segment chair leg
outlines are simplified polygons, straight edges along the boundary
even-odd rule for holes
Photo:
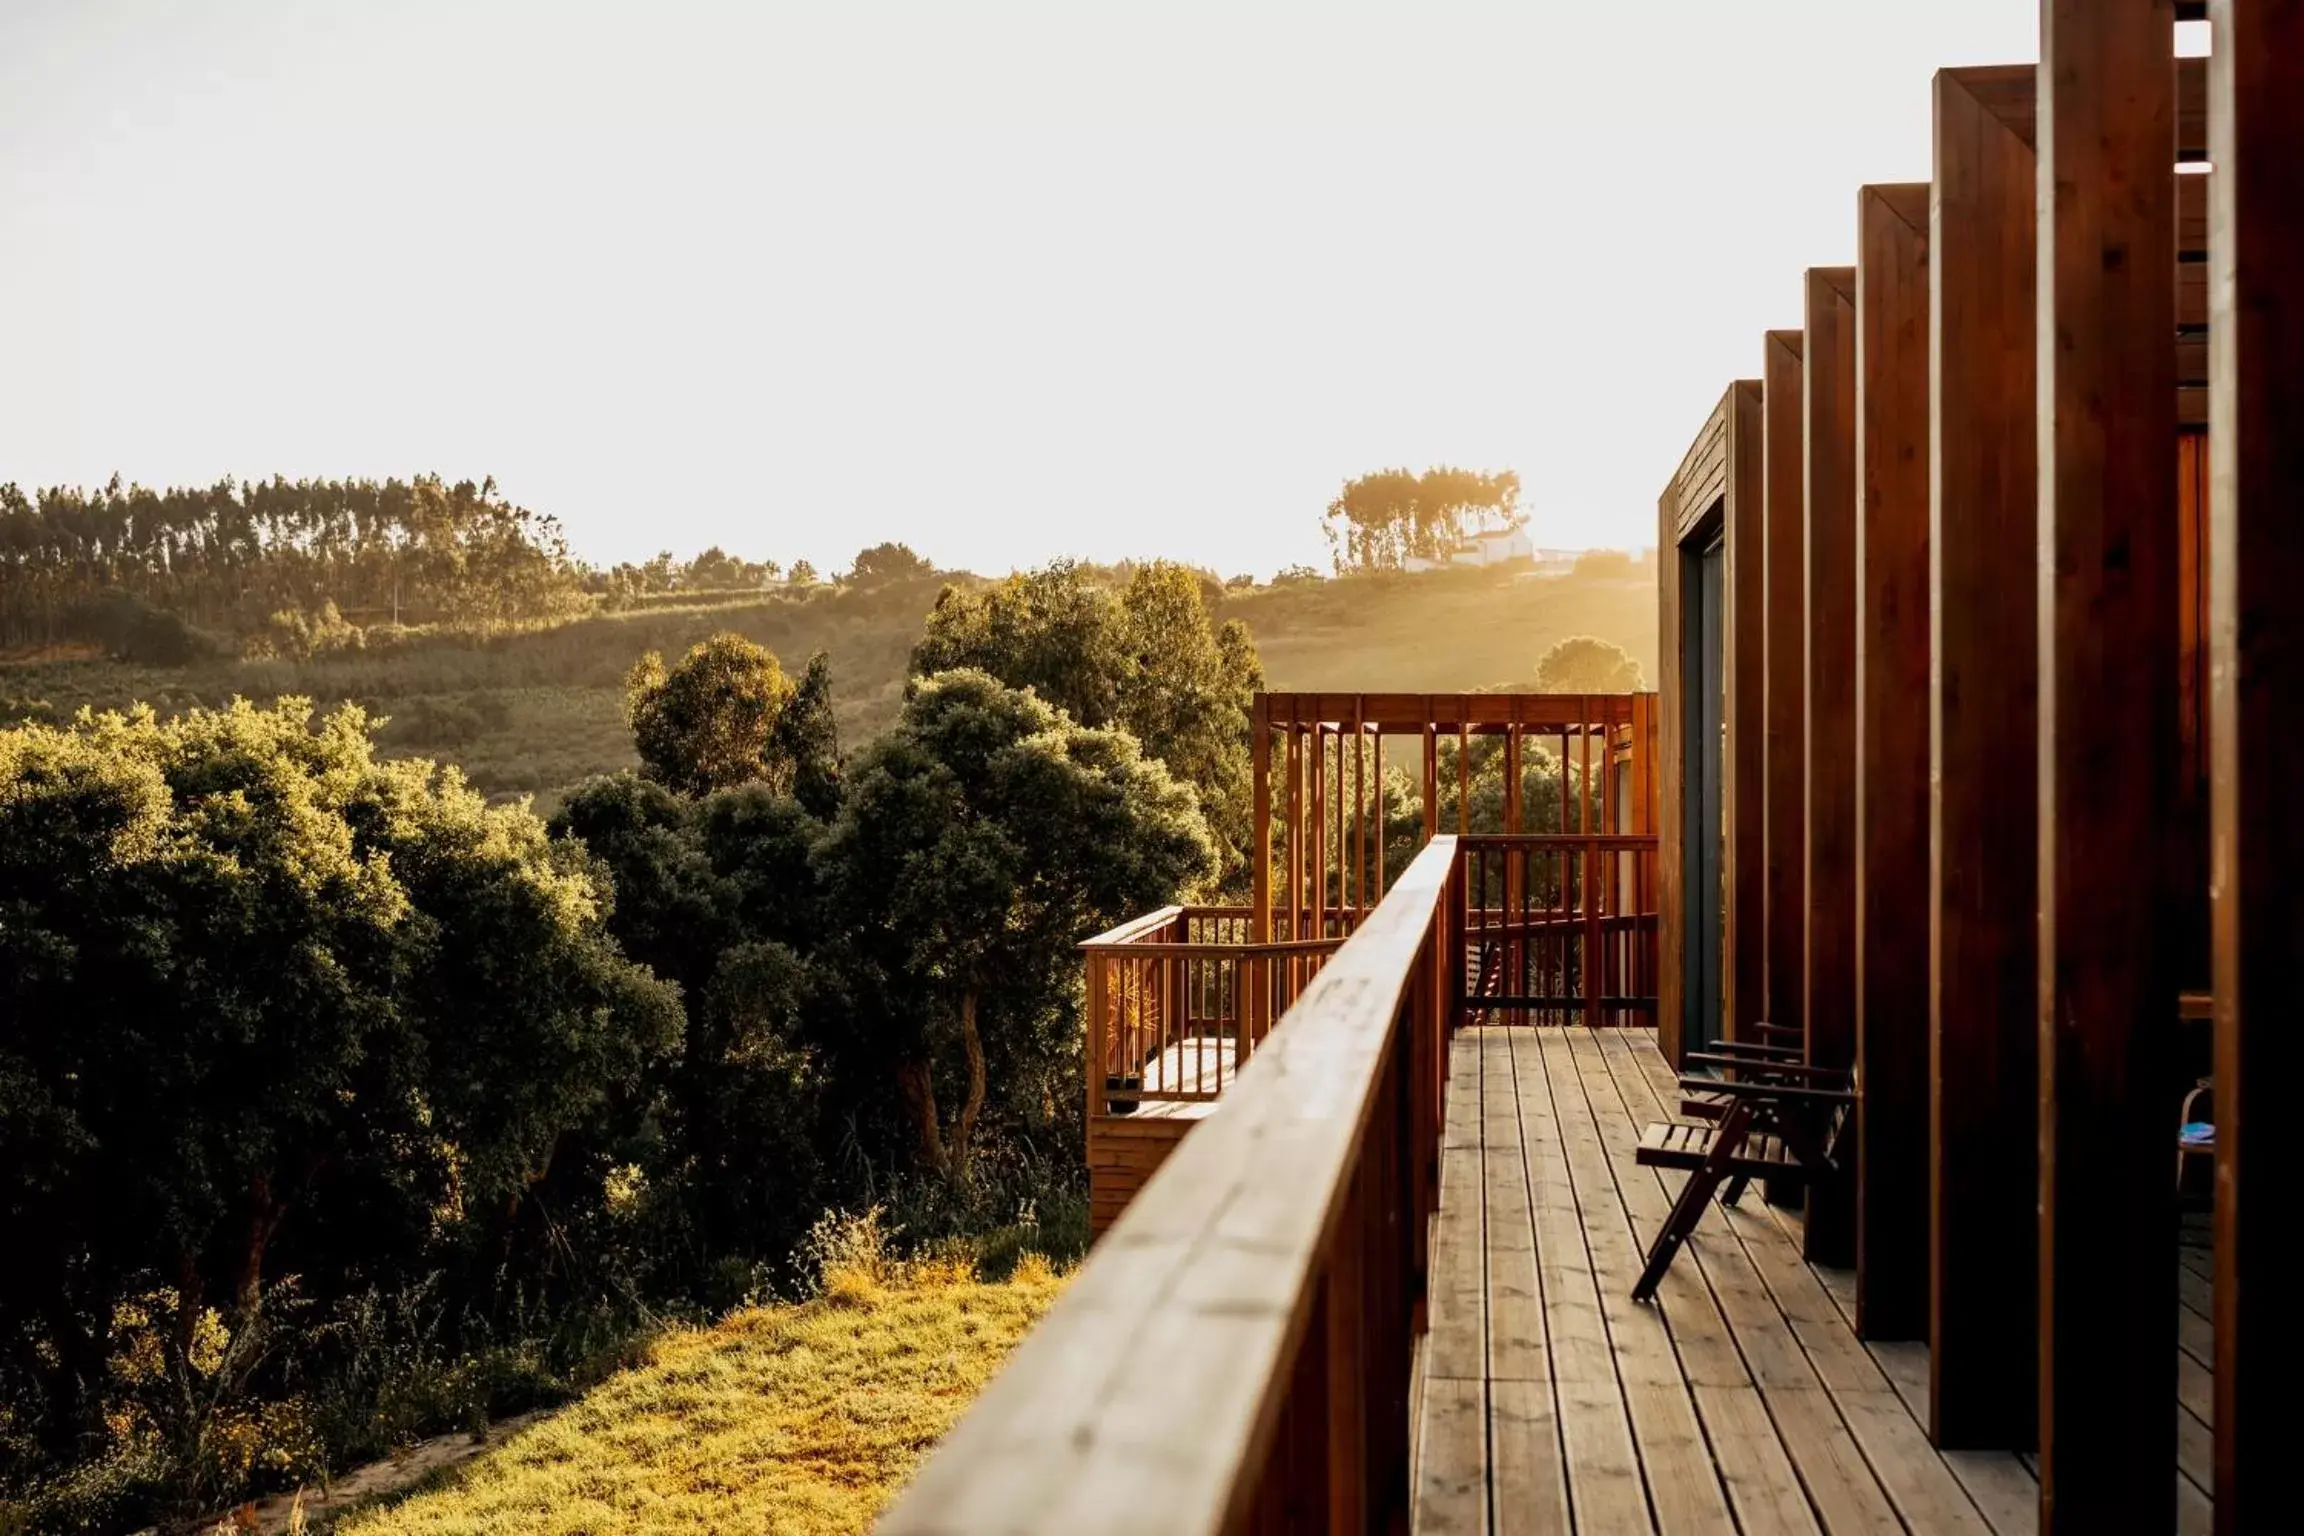
[[[1652,1300],[1660,1282],[1686,1238],[1696,1225],[1708,1200],[1721,1181],[1722,1174],[1709,1162],[1690,1173],[1667,1219],[1652,1245],[1632,1295],[1636,1303]]]
[[[1729,1180],[1720,1197],[1720,1204],[1731,1207],[1737,1206],[1749,1182],[1748,1175],[1738,1174]]]
[[[1710,1150],[1702,1165],[1690,1173],[1664,1225],[1651,1248],[1632,1296],[1637,1303],[1652,1300],[1658,1285],[1680,1247],[1701,1218],[1706,1203],[1728,1176],[1732,1160],[1740,1153],[1754,1121],[1754,1111],[1750,1103],[1739,1099],[1730,1105],[1715,1132]]]

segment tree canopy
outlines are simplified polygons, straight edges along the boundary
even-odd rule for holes
[[[1013,688],[1029,688],[1087,728],[1120,727],[1197,793],[1219,847],[1225,877],[1243,872],[1252,814],[1248,737],[1250,705],[1264,681],[1260,659],[1244,624],[1214,621],[1199,574],[1166,561],[1138,567],[1118,589],[1092,581],[1076,563],[1059,562],[971,591],[949,586],[939,597],[910,661],[915,676],[963,668],[981,670]]]
[[[1443,466],[1416,473],[1403,468],[1382,470],[1348,481],[1326,510],[1323,526],[1338,572],[1402,569],[1410,558],[1438,559],[1474,533],[1513,526],[1518,519],[1519,476],[1510,470],[1489,474]]]
[[[551,613],[573,598],[582,576],[556,520],[511,504],[491,480],[448,482],[435,474],[408,479],[221,481],[211,487],[157,490],[113,480],[100,489],[51,488],[30,496],[15,484],[0,485],[0,642],[43,642],[85,631],[84,608],[114,590],[173,613],[186,622],[236,633],[252,631],[280,612],[313,613],[328,601],[368,622],[385,620],[479,622],[531,618]]]
[[[524,1196],[555,1170],[566,1145],[678,1043],[678,995],[621,955],[604,930],[604,903],[578,849],[553,843],[525,809],[488,807],[451,768],[373,759],[364,717],[348,706],[314,725],[308,705],[293,700],[158,720],[148,711],[0,731],[0,1210],[10,1230],[47,1234],[0,1265],[0,1368],[41,1382],[52,1434],[79,1435],[98,1405],[115,1311],[131,1294],[167,1286],[180,1351],[215,1307],[245,1321],[262,1304],[274,1254],[286,1251],[315,1290],[343,1282],[394,1243],[417,1249],[460,1231],[508,1236]],[[363,1227],[350,1249],[336,1245],[347,1217]]]
[[[785,674],[773,652],[742,636],[723,631],[695,644],[679,662],[667,669],[660,654],[649,652],[633,667],[626,680],[626,713],[645,772],[679,792],[696,795],[757,780],[784,791],[805,785],[808,796],[822,802],[837,779],[837,736],[831,710],[829,664],[819,653],[798,685]]]
[[[852,585],[867,586],[934,575],[935,567],[907,545],[899,542],[883,542],[860,551],[854,560],[847,579]]]
[[[923,1162],[956,1177],[964,1175],[993,1072],[1008,1092],[1027,1091],[1048,1072],[1078,1071],[1075,945],[1085,936],[1172,896],[1215,870],[1215,852],[1192,794],[1123,732],[1085,728],[1038,698],[975,670],[915,679],[898,723],[853,767],[843,808],[815,854],[829,907],[859,971],[857,1029],[870,1032],[893,1071]],[[958,1054],[959,1104],[948,1118],[939,1110],[938,1056]]]
[[[1538,692],[1572,694],[1608,694],[1644,691],[1646,684],[1638,661],[1623,646],[1589,635],[1567,637],[1553,644],[1537,662],[1534,681]]]

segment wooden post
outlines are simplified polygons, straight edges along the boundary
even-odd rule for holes
[[[2304,1074],[2304,971],[2296,964],[2296,936],[2304,931],[2304,696],[2304,548],[2295,520],[2304,503],[2304,176],[2304,99],[2293,70],[2304,53],[2304,4],[2212,0],[2215,53],[2210,63],[2212,253],[2210,355],[2213,944],[2216,1047],[2215,1527],[2220,1536],[2277,1528],[2292,1516],[2289,1369],[2304,1351],[2304,1318],[2277,1278],[2277,1256],[2294,1237],[2295,1187],[2287,1148],[2293,1086]]]
[[[1327,725],[1321,725],[1316,701],[1311,728],[1311,761],[1307,766],[1311,772],[1311,936],[1323,941],[1327,935]]]
[[[1855,1066],[1855,775],[1856,429],[1855,274],[1853,268],[1813,268],[1807,273],[1803,379],[1804,481],[1803,487],[1805,655],[1803,1016],[1808,1062],[1845,1071]],[[1856,1199],[1852,1169],[1810,1183],[1803,1246],[1809,1260],[1839,1266],[1853,1264],[1856,1254]]]
[[[1803,451],[1803,337],[1800,331],[1770,331],[1764,342],[1763,413],[1765,668],[1764,814],[1766,834],[1765,966],[1766,1020],[1786,1028],[1801,1027],[1804,971],[1804,722],[1805,692]]]
[[[1856,1058],[1863,1087],[1858,1126],[1857,1325],[1871,1339],[1925,1338],[1928,1325],[1928,719],[1914,704],[1928,693],[1929,184],[1867,186],[1860,192],[1857,285],[1857,614]]]
[[[1286,734],[1287,766],[1288,909],[1289,913],[1287,939],[1298,940],[1305,939],[1304,897],[1305,853],[1304,842],[1305,820],[1302,730],[1297,718],[1297,703],[1291,698]]]
[[[1934,86],[1934,190],[1930,226],[1931,428],[1930,592],[1931,718],[1931,1433],[1941,1448],[2026,1448],[2034,1443],[2037,1397],[2035,920],[2037,808],[2028,758],[2036,730],[2036,470],[2033,66],[1940,71]]]
[[[2169,826],[2176,773],[2178,626],[2174,7],[2170,0],[2043,0],[2038,140],[2039,272],[2039,932],[2042,1533],[2173,1528],[2177,1327],[2173,1185],[2168,1175],[2179,943]]]
[[[1765,994],[1766,804],[1765,540],[1761,386],[1755,379],[1732,384],[1727,401],[1724,608],[1726,749],[1723,777],[1725,920],[1723,979],[1728,1037],[1752,1040],[1752,1024],[1768,1018]],[[1639,698],[1634,697],[1632,830],[1646,830]],[[1659,552],[1660,567],[1673,561],[1677,550]]]
[[[1272,807],[1270,774],[1272,741],[1268,694],[1260,692],[1254,696],[1251,713],[1251,760],[1252,766],[1253,834],[1250,847],[1252,893],[1249,937],[1252,943],[1267,943],[1272,939],[1271,922]]]

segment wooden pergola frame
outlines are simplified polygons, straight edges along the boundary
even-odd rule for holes
[[[2216,6],[2213,60],[2171,58],[2173,8],[2047,0],[2041,65],[1943,70],[1936,79],[1933,182],[1860,189],[1856,267],[1808,272],[1804,326],[1764,336],[1762,379],[1730,387],[1660,502],[1666,1020],[1685,1007],[1672,968],[1691,911],[1680,848],[1692,744],[1684,736],[1682,555],[1726,541],[1723,1031],[1733,1039],[1761,1019],[1802,1028],[1810,1062],[1858,1069],[1864,1093],[1855,1177],[1809,1194],[1809,1257],[1856,1266],[1858,1324],[1871,1338],[1929,1338],[1931,1431],[1941,1446],[2038,1448],[2044,1530],[2169,1528],[2176,1312],[2168,1174],[2179,995],[2213,981],[2218,1105],[2216,1528],[2236,1531],[2266,1517],[2239,1473],[2241,1444],[2264,1429],[2271,1386],[2239,1361],[2242,1338],[2295,1337],[2246,1281],[2274,1195],[2243,1177],[2251,1110],[2283,1090],[2301,1047],[2266,1016],[2304,1017],[2294,965],[2273,958],[2304,932],[2304,817],[2282,798],[2304,760],[2304,636],[2290,637],[2304,563],[2288,526],[2304,494],[2304,111],[2273,81],[2304,57],[2299,7]],[[1758,440],[1750,482],[1729,471],[1740,429]]]

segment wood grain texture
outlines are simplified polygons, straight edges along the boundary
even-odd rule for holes
[[[1931,1412],[1935,1443],[1946,1448],[2023,1449],[2035,1438],[2037,1093],[2035,897],[2038,812],[2029,769],[2037,727],[2036,462],[2035,156],[2031,142],[2033,67],[1942,70],[1935,79],[1930,247],[1930,672]]]
[[[2166,1467],[2173,1454],[2174,1273],[2166,1258],[2175,1194],[2165,1173],[2179,983],[2174,841],[2168,830],[2176,777],[2179,563],[2174,332],[2176,102],[2172,4],[2043,0],[2039,128],[2040,754],[2039,930],[2042,1532],[2171,1529],[2177,1512]]]
[[[2294,790],[2304,777],[2304,552],[2294,521],[2304,502],[2304,176],[2304,101],[2294,71],[2304,52],[2304,5],[2295,0],[2216,0],[2210,102],[2212,153],[2211,550],[2213,949],[2218,1123],[2214,1307],[2214,1519],[2219,1534],[2274,1529],[2293,1516],[2287,1425],[2294,1413],[2282,1366],[2304,1356],[2304,1317],[2277,1278],[2277,1256],[2293,1236],[2292,1087],[2304,1073],[2304,974],[2295,963],[2295,938],[2304,925],[2304,807]]]
[[[1765,982],[1769,1022],[1791,1029],[1801,1028],[1804,978],[1804,850],[1805,568],[1802,332],[1769,331],[1763,341],[1763,461],[1766,624],[1764,642],[1765,693],[1764,816],[1766,835]]]
[[[1437,1046],[1446,969],[1437,958],[1462,943],[1452,924],[1453,839],[1432,842],[1307,990],[1286,1027],[1278,1028],[1216,1112],[1186,1137],[878,1528],[889,1536],[975,1532],[1212,1532],[1249,1527],[1334,1526],[1339,1477],[1359,1478],[1358,1506],[1377,1528],[1407,1521],[1411,1331],[1426,1284],[1410,1238],[1434,1210],[1415,1172],[1415,1145],[1440,1140],[1441,1120],[1411,1065]],[[1332,1384],[1349,1378],[1367,1406],[1364,1467],[1340,1467],[1331,1459],[1342,1438],[1326,1412]],[[1360,1242],[1357,1285],[1365,1298],[1348,1356],[1332,1347],[1342,1243]]]
[[[1923,1339],[1928,1328],[1928,716],[1913,704],[1928,692],[1929,351],[1927,254],[1929,185],[1870,185],[1860,192],[1856,316],[1858,518],[1856,530],[1856,1058],[1862,1090],[1858,1123],[1857,1327],[1866,1339]]]
[[[1766,878],[1765,807],[1765,628],[1766,624],[1763,417],[1761,386],[1756,379],[1733,383],[1722,405],[1726,416],[1723,536],[1726,547],[1724,646],[1726,748],[1723,797],[1726,927],[1723,959],[1726,1025],[1729,1038],[1751,1038],[1751,1023],[1765,1018],[1765,900]]]
[[[1804,831],[1803,1015],[1809,1063],[1846,1070],[1855,1064],[1856,790],[1856,376],[1853,268],[1811,268],[1806,275],[1803,393]],[[1809,1183],[1805,1250],[1812,1261],[1846,1266],[1854,1261],[1857,1226],[1854,1169],[1845,1166]]]

